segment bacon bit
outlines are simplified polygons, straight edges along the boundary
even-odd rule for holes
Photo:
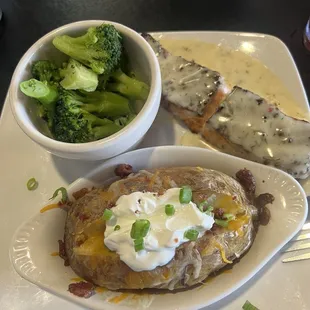
[[[238,197],[234,195],[233,197],[232,195],[232,200],[236,200],[237,198]]]
[[[132,173],[133,173],[133,167],[131,165],[127,164],[119,164],[115,169],[114,171],[115,175],[121,177],[121,178],[125,178],[126,177]]]
[[[95,294],[95,287],[92,283],[81,281],[81,282],[69,284],[68,291],[73,294],[79,297],[89,298],[93,295]]]
[[[53,252],[49,255],[54,256],[59,256],[59,252]]]
[[[80,199],[81,198],[86,195],[89,191],[87,188],[83,188],[73,193],[72,195],[75,199],[76,200]]]
[[[64,264],[65,266],[69,266],[69,261],[67,255],[66,256],[65,244],[62,240],[58,240],[59,248],[59,256],[64,260]]]
[[[272,112],[273,110],[274,109],[270,107],[269,109],[268,107],[268,112]]]

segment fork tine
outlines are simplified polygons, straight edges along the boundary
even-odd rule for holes
[[[310,239],[310,233],[302,233],[300,234],[296,237],[291,240],[292,241],[298,241],[303,240]]]
[[[285,263],[304,260],[310,259],[310,253],[306,253],[306,254],[297,255],[295,256],[283,259],[282,262]]]
[[[298,244],[294,243],[296,244],[294,244],[288,248],[282,251],[282,253],[290,252],[299,250],[310,249],[310,243]]]
[[[310,222],[305,224],[304,224],[302,228],[302,230],[310,230]]]

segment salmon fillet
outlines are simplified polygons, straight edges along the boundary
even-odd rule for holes
[[[214,114],[225,94],[226,87],[223,79],[219,73],[202,66],[193,61],[189,61],[179,56],[175,56],[171,54],[165,49],[149,34],[141,34],[150,45],[155,52],[158,58],[160,66],[162,78],[162,103],[164,107],[177,117],[183,121],[193,132],[197,133],[202,130],[206,121]]]

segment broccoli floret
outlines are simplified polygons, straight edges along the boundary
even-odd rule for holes
[[[47,122],[50,129],[51,128],[53,121],[55,106],[56,102],[58,98],[58,91],[57,86],[49,84],[46,82],[42,82],[35,79],[31,79],[20,83],[20,89],[26,96],[34,98],[38,100],[41,104],[39,109],[39,113],[47,118]]]
[[[77,90],[75,89],[83,90],[89,92],[95,91],[98,85],[98,75],[77,61],[71,58],[68,63],[65,69],[60,69],[60,74],[64,79],[59,83],[63,88],[69,90]]]
[[[70,97],[70,101],[75,103],[75,105],[79,106],[83,106],[83,109],[87,111],[100,117],[111,117],[113,118],[127,115],[131,112],[128,99],[125,98],[117,94],[110,92],[100,92],[98,91],[90,93],[78,93],[71,91],[62,92],[68,97]]]
[[[107,24],[102,24],[101,26],[89,28],[86,34],[76,38],[65,35],[55,37],[53,41],[54,46],[62,52],[89,67],[97,74],[109,74],[119,67],[122,51],[122,37],[113,25]]]
[[[111,91],[117,92],[131,99],[146,100],[148,96],[149,92],[149,86],[143,82],[136,79],[137,78],[130,77],[124,73],[121,69],[119,69],[114,72],[111,75],[111,79],[115,81],[107,84],[107,89]]]
[[[61,79],[58,68],[52,61],[46,60],[40,60],[35,62],[34,62],[32,66],[32,72],[33,78],[34,78],[42,82],[55,83],[59,82]]]
[[[56,139],[60,141],[72,143],[83,143],[97,140],[111,135],[120,130],[123,127],[106,118],[100,118],[90,113],[84,109],[85,105],[78,100],[82,97],[81,96],[69,91],[62,91],[60,98],[56,105],[53,127],[53,134]]]
[[[128,114],[130,115],[120,117],[114,120],[114,123],[122,127],[124,127],[130,123],[136,116],[136,114],[132,113]]]

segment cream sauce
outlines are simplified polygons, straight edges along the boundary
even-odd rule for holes
[[[291,116],[308,119],[310,115],[300,108],[291,94],[287,89],[281,79],[276,75],[266,66],[257,59],[248,54],[239,50],[230,49],[221,45],[212,44],[193,40],[174,40],[163,37],[159,41],[168,51],[175,55],[181,56],[188,60],[193,60],[202,65],[207,67],[212,70],[218,71],[224,78],[226,84],[231,88],[236,85],[249,90],[257,94],[273,103],[278,104],[282,111]]]
[[[309,176],[310,170],[309,152],[310,148],[310,124],[306,122],[289,117],[284,114],[277,108],[252,92],[236,87],[221,104],[221,109],[211,117],[208,123],[211,127],[219,132],[229,140],[250,153],[255,158],[248,158],[258,162],[277,167],[289,173],[296,178],[304,179]]]
[[[207,104],[212,101],[218,90],[223,88],[222,92],[225,90],[222,84],[222,79],[219,73],[209,69],[191,61],[191,59],[187,60],[174,54],[170,54],[166,50],[161,48],[160,44],[151,37],[146,35],[146,39],[155,52],[158,58],[161,72],[162,82],[162,90],[163,98],[169,102],[185,108],[201,115],[204,113],[204,109]]]

